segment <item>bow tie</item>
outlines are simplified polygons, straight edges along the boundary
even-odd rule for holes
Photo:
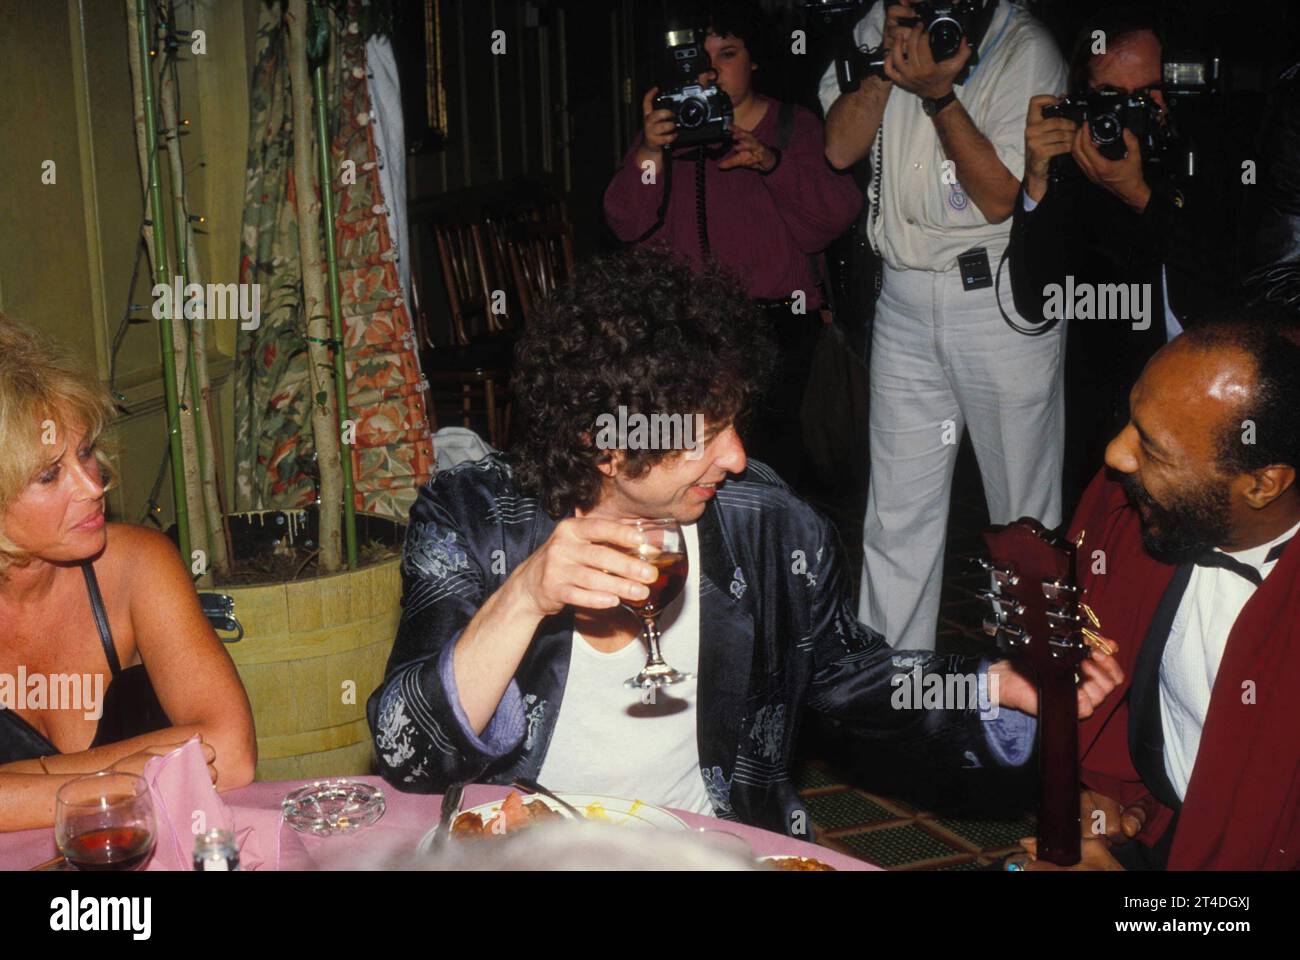
[[[1263,578],[1259,569],[1220,551],[1211,550],[1196,558],[1194,562],[1197,567],[1215,567],[1232,571],[1246,579],[1257,587],[1261,585]],[[1265,557],[1264,563],[1268,564],[1278,559],[1290,540],[1274,546]]]

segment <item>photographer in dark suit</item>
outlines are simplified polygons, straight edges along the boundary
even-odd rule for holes
[[[1095,117],[1082,123],[1042,108],[1060,102],[1057,97],[1042,95],[1030,99],[1025,137],[1025,177],[1015,210],[1008,259],[1016,310],[1032,323],[1062,317],[1067,323],[1065,500],[1074,503],[1109,440],[1126,416],[1127,391],[1145,363],[1162,345],[1224,298],[1230,286],[1207,249],[1215,239],[1209,212],[1199,205],[1191,184],[1178,183],[1130,129],[1124,128],[1122,157],[1110,159],[1094,140]],[[1162,77],[1163,44],[1155,17],[1139,7],[1111,7],[1091,19],[1079,35],[1070,66],[1070,94],[1086,98],[1104,90],[1126,97],[1144,95],[1154,106],[1152,121],[1159,129],[1169,123]],[[1119,156],[1118,143],[1106,153]]]

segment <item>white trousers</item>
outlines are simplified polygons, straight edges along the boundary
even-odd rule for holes
[[[1029,337],[1011,330],[1003,321],[991,288],[965,292],[957,269],[945,273],[886,269],[875,315],[870,371],[870,478],[864,526],[864,554],[859,619],[880,631],[896,649],[934,649],[951,487],[962,431],[969,428],[992,521],[995,525],[1031,515],[1051,529],[1060,523],[1064,417],[1063,396],[1064,322],[1042,337]],[[1004,309],[1017,320],[1005,276],[1001,292]]]

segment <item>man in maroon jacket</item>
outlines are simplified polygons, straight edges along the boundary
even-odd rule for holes
[[[1086,601],[1100,618],[1100,632],[1117,643],[1126,682],[1081,727],[1085,843],[1082,869],[1296,869],[1300,862],[1300,546],[1294,542],[1300,526],[1300,332],[1291,324],[1263,322],[1254,312],[1184,333],[1152,357],[1130,396],[1130,421],[1107,449],[1106,463],[1115,473],[1094,478],[1075,516],[1069,537],[1085,537],[1080,557]],[[1050,869],[1053,865],[1038,860],[1029,869]]]

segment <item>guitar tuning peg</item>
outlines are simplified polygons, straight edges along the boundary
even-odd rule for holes
[[[976,591],[976,596],[980,599],[995,605],[995,611],[1008,610],[1013,616],[1021,616],[1025,610],[1024,606],[1009,595],[994,592],[989,590]]]
[[[1056,581],[1042,583],[1043,594],[1047,598],[1053,600],[1071,600],[1079,594],[1080,588],[1075,585]]]
[[[1053,625],[1068,631],[1078,629],[1084,622],[1082,617],[1076,613],[1070,613],[1063,609],[1049,608],[1046,612],[1046,618]]]
[[[1000,586],[1010,585],[1014,586],[1020,582],[1019,577],[1015,572],[1007,568],[1002,567],[983,557],[971,557],[968,562],[977,566],[991,575],[993,582]]]
[[[1099,618],[1090,606],[1086,603],[1081,603],[1080,608],[1083,613],[1089,620],[1092,624],[1094,628],[1100,628],[1101,624]]]
[[[1048,638],[1048,644],[1053,657],[1060,658],[1068,654],[1086,653],[1088,646],[1081,638],[1074,634],[1063,636],[1051,633]]]
[[[989,635],[995,637],[1002,646],[1012,648],[1023,645],[1028,641],[1023,629],[1016,624],[1005,624]],[[988,626],[988,620],[985,624],[986,633]]]

